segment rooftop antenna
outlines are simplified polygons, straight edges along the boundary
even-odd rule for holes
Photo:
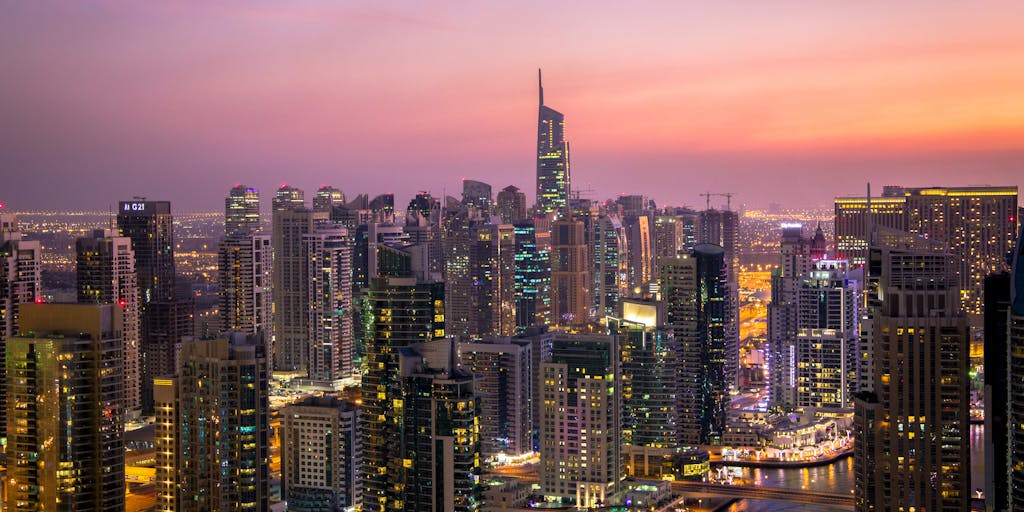
[[[873,230],[873,212],[871,206],[871,191],[870,182],[868,182],[866,188],[866,202],[867,214],[865,218],[866,225],[865,229],[866,240],[869,251],[871,245],[874,241]]]
[[[542,75],[541,68],[538,68],[538,83],[539,99],[539,103],[542,107],[544,104],[544,100],[542,82]]]

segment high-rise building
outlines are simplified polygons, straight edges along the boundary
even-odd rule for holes
[[[545,496],[557,498],[581,508],[596,507],[609,503],[614,494],[620,491],[625,474],[621,456],[621,388],[617,340],[616,336],[585,334],[556,334],[553,339],[551,360],[541,364],[540,409],[540,483]]]
[[[325,211],[330,212],[335,206],[342,206],[346,203],[344,193],[340,190],[328,185],[322,185],[317,191],[313,199],[313,209],[316,211]]]
[[[570,172],[569,145],[564,136],[564,115],[545,105],[540,70],[538,70],[539,104],[538,127],[536,212],[542,216],[554,212],[564,213],[569,206],[570,188]]]
[[[400,387],[394,414],[395,425],[389,430],[389,440],[392,444],[394,457],[386,475],[392,490],[386,503],[387,510],[470,512],[480,510],[483,504],[483,487],[480,482],[481,464],[479,421],[480,407],[474,388],[474,376],[456,367],[455,347],[448,340],[403,347],[397,354]]]
[[[231,237],[252,234],[260,229],[260,214],[259,193],[258,189],[238,184],[229,191],[229,195],[225,199],[225,237]]]
[[[524,332],[531,326],[548,325],[550,317],[550,231],[542,227],[538,231],[536,221],[528,221],[514,225],[515,251],[515,309],[517,334]]]
[[[780,245],[780,264],[771,274],[771,299],[767,307],[767,318],[768,358],[770,365],[770,382],[769,391],[770,403],[773,407],[788,409],[796,406],[797,333],[799,329],[798,323],[799,293],[803,280],[808,274],[811,263],[808,241],[802,236],[802,224],[783,224]]]
[[[307,340],[308,354],[306,358],[309,378],[316,381],[331,382],[350,377],[355,369],[353,360],[354,350],[354,337],[352,308],[351,259],[346,229],[337,225],[324,224],[304,236],[304,258],[307,275],[305,286],[307,290],[308,332]]]
[[[628,254],[629,286],[633,288],[643,288],[649,284],[655,275],[653,268],[654,258],[650,217],[644,213],[640,215],[630,215],[625,217],[624,224],[627,236]]]
[[[115,236],[112,230],[96,230],[88,237],[77,238],[76,246],[77,302],[84,304],[113,304],[123,308],[121,336],[124,353],[123,359],[124,389],[124,409],[129,416],[137,416],[141,413],[140,322],[139,293],[135,268],[135,257],[130,238]]]
[[[308,373],[310,324],[309,304],[310,296],[309,263],[306,236],[315,232],[318,225],[327,222],[328,213],[314,211],[301,206],[294,198],[296,191],[291,191],[284,197],[293,199],[282,201],[280,209],[274,202],[272,244],[273,250],[273,288],[275,341],[274,352],[274,371]]]
[[[551,223],[551,322],[555,325],[570,327],[580,327],[588,324],[591,298],[590,293],[590,267],[587,255],[588,250],[585,238],[585,227],[583,222],[567,218],[561,218]]]
[[[967,314],[978,315],[982,314],[982,293],[984,276],[1008,269],[1005,258],[1012,245],[1018,224],[1017,211],[1018,187],[987,187],[940,187],[918,188],[887,187],[882,197],[835,198],[836,238],[837,252],[854,263],[863,263],[867,248],[865,235],[870,225],[904,230],[944,244],[956,259],[955,274],[958,280],[962,307]],[[870,222],[867,214],[870,209]]]
[[[469,336],[475,338],[490,336],[511,336],[515,330],[515,240],[514,227],[509,224],[486,223],[476,226],[474,236],[469,248],[469,280],[472,309],[469,325]],[[459,282],[451,285],[458,286]]]
[[[955,258],[955,272],[958,279],[962,309],[970,315],[982,315],[983,306],[983,283],[985,276],[995,272],[1007,270],[1006,256],[1010,251],[1017,232],[1017,210],[1018,188],[1014,187],[970,187],[906,189],[907,231],[943,243]]]
[[[902,230],[906,230],[905,197],[884,196],[882,197],[837,197],[834,202],[835,212],[835,249],[839,256],[855,264],[866,264],[868,249],[868,212],[870,212],[870,225]]]
[[[738,370],[739,340],[738,252],[739,220],[737,213],[730,210],[721,210],[709,209],[699,213],[699,243],[719,245],[724,252],[727,289],[724,324],[726,345],[725,350],[727,383],[734,387]]]
[[[678,384],[680,357],[676,341],[665,328],[665,303],[626,298],[621,304],[621,315],[607,318],[609,333],[618,337],[619,341],[622,403],[622,443],[629,445],[656,448],[669,448],[677,446],[678,404]]]
[[[1008,510],[1013,511],[1024,510],[1024,227],[1017,239],[1012,259],[1007,341],[1009,358],[1007,369],[1008,388],[1007,427],[1009,434],[1007,445],[1009,480],[1007,484],[1009,490],[1008,501]]]
[[[123,347],[121,337],[123,307],[114,305],[55,304],[23,304],[20,313],[20,335],[7,340],[6,356],[8,405],[6,511],[96,511],[125,510],[125,499]]]
[[[486,458],[495,458],[500,455],[518,456],[533,452],[532,433],[532,407],[534,384],[531,351],[531,344],[524,340],[491,339],[484,342],[459,343],[459,365],[473,374],[476,380],[475,388],[481,408],[480,423],[481,455]]]
[[[474,208],[482,212],[486,215],[491,211],[493,202],[493,197],[491,185],[480,181],[463,179],[462,205],[467,208]]]
[[[666,305],[666,326],[676,339],[680,352],[678,405],[679,423],[679,444],[685,446],[719,444],[725,431],[729,381],[726,372],[726,308],[728,303],[725,252],[719,245],[698,244],[690,254],[684,254],[666,262],[661,269],[661,293]]]
[[[984,283],[984,414],[985,449],[984,453],[985,469],[985,510],[990,512],[1010,510],[1008,501],[1010,473],[1008,445],[1011,433],[1008,428],[1010,407],[1008,370],[1012,356],[1009,351],[1008,341],[1011,292],[1011,272],[1000,272],[986,277]],[[1024,390],[1018,383],[1018,390]]]
[[[969,334],[966,318],[961,311],[954,262],[945,244],[895,230],[877,227],[873,232],[867,263],[869,281],[876,281],[866,303],[872,318],[873,376],[870,385],[855,396],[855,443],[854,461],[856,510],[896,511],[900,510],[959,511],[970,509],[971,490],[969,456],[968,344]]]
[[[270,354],[273,344],[272,262],[273,258],[270,235],[255,233],[246,235],[238,235],[226,238],[220,242],[218,249],[219,313],[219,332],[240,331],[259,336],[263,341],[266,353]]]
[[[228,333],[227,337],[213,340],[188,339],[182,344],[180,362],[176,374],[155,379],[156,421],[155,425],[156,453],[157,511],[234,510],[264,512],[269,510],[269,442],[268,407],[269,389],[266,359],[259,341],[242,333]]]
[[[846,409],[852,407],[853,396],[857,389],[856,365],[858,353],[859,326],[860,269],[851,269],[846,260],[818,260],[803,278],[798,297],[795,352],[795,402],[797,407],[823,409]]]
[[[483,221],[475,210],[461,208],[457,211],[449,212],[444,221],[443,241],[445,266],[444,278],[446,295],[445,300],[446,315],[445,328],[449,335],[458,338],[469,338],[473,316],[473,288],[470,250],[476,229]]]
[[[673,258],[682,250],[684,237],[683,230],[683,224],[679,218],[673,215],[668,215],[662,214],[654,217],[652,227],[652,231],[654,262],[652,266],[653,271],[656,273],[662,263],[668,259]]]
[[[289,511],[306,512],[339,511],[359,507],[361,487],[359,472],[362,463],[361,440],[358,423],[359,409],[354,402],[331,396],[315,396],[287,405],[280,410],[281,468],[281,484],[282,500],[287,502]]]
[[[629,285],[628,277],[629,267],[629,247],[626,231],[616,215],[602,215],[591,221],[590,251],[592,262],[592,305],[598,318],[616,314],[620,298],[627,296]]]
[[[503,223],[514,224],[522,222],[528,219],[525,194],[513,185],[509,185],[500,191],[497,196],[495,213],[501,217]]]
[[[305,207],[304,196],[304,191],[294,187],[283,184],[276,192],[272,202],[272,212],[285,211],[289,211]]]
[[[119,202],[117,221],[120,236],[130,238],[135,255],[135,268],[139,290],[140,328],[140,360],[141,398],[143,413],[151,412],[153,407],[152,379],[157,376],[173,373],[175,357],[182,336],[192,336],[194,330],[192,297],[177,297],[175,291],[174,234],[170,203],[166,201],[147,201],[141,198]]]
[[[408,481],[399,477],[408,470],[400,441],[403,425],[398,421],[405,415],[403,382],[400,375],[399,352],[405,347],[445,336],[444,287],[442,283],[418,283],[412,277],[381,277],[372,279],[364,299],[369,309],[368,319],[371,324],[362,328],[368,332],[365,349],[365,366],[367,370],[361,381],[363,403],[360,420],[363,454],[361,474],[363,511],[403,510]]]
[[[131,201],[121,201],[119,205],[117,220],[120,236],[131,238],[136,260],[135,267],[137,273],[141,307],[144,317],[148,305],[154,302],[169,301],[175,299],[175,272],[173,219],[168,201],[147,201],[143,198]],[[143,317],[143,340],[145,343],[146,321]]]
[[[17,219],[14,214],[0,212],[0,357],[5,353],[6,340],[19,333],[19,313],[21,304],[42,300],[41,273],[41,244],[37,241],[24,240],[18,228]],[[6,432],[6,419],[7,415],[6,400],[6,365],[0,364],[0,432]]]

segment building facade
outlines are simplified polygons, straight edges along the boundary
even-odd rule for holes
[[[8,403],[6,511],[95,511],[124,510],[125,500],[123,344],[121,338],[124,310],[116,305],[54,304],[24,304],[21,309],[20,335],[7,340],[6,358]]]
[[[262,345],[254,338],[243,333],[229,333],[228,337],[212,340],[187,339],[182,346],[177,374],[156,378],[154,385],[155,407],[157,510],[171,512],[226,510],[262,512],[269,510],[269,389],[267,364]]]
[[[356,403],[331,396],[307,397],[281,408],[280,419],[282,500],[288,503],[288,510],[302,512],[340,512],[360,505],[361,483],[359,479],[359,471],[362,463],[361,440],[358,423],[359,411]]]

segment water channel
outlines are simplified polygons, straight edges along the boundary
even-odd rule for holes
[[[769,487],[803,489],[846,494],[851,493],[854,487],[853,458],[848,457],[828,465],[809,468],[791,469],[776,469],[744,468],[742,475],[744,479],[758,480],[761,486]],[[811,505],[765,500],[744,499],[724,509],[729,512],[783,512],[788,511],[821,512],[841,510],[852,510],[852,508],[842,508],[831,505]],[[970,431],[972,489],[984,487],[984,425],[972,425]]]

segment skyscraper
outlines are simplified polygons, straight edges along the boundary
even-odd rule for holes
[[[860,269],[851,269],[845,260],[818,260],[804,277],[799,290],[795,348],[796,406],[808,409],[844,409],[852,406],[853,395],[857,390],[856,362],[858,353],[860,284],[861,278]]]
[[[455,367],[455,346],[446,340],[403,347],[397,353],[400,389],[394,416],[394,424],[388,432],[394,457],[386,475],[390,488],[388,509],[412,512],[475,512],[482,507],[483,490],[480,480],[481,467],[479,422],[480,408],[472,374]]]
[[[797,357],[796,350],[798,326],[799,290],[810,269],[811,261],[808,241],[802,236],[802,224],[783,224],[780,243],[780,264],[771,274],[771,299],[767,307],[767,316],[768,358],[771,366],[769,391],[770,403],[773,407],[788,409],[796,406],[796,380]]]
[[[407,480],[401,477],[407,470],[401,438],[405,431],[400,419],[404,417],[404,385],[400,373],[399,352],[405,347],[445,336],[444,288],[442,283],[418,283],[412,277],[381,277],[372,279],[365,298],[370,311],[365,351],[366,374],[362,378],[362,406],[360,424],[362,431],[363,464],[361,470],[363,510],[378,512],[388,510],[403,510]]]
[[[739,217],[735,211],[710,209],[699,213],[700,243],[720,246],[724,252],[727,291],[725,295],[726,299],[724,323],[726,373],[728,386],[734,386],[738,369],[739,341],[738,250]]]
[[[1009,475],[1008,487],[1009,491],[1008,502],[1010,511],[1024,510],[1024,228],[1022,228],[1016,243],[1012,260],[1007,342],[1009,347],[1008,354],[1008,423],[1009,438],[1007,443]]]
[[[315,232],[318,225],[327,222],[328,212],[317,212],[304,207],[301,202],[301,191],[283,189],[278,192],[273,213],[272,245],[274,254],[273,261],[273,290],[275,335],[274,371],[308,373],[310,326],[309,302],[310,298],[309,257],[306,236]]]
[[[194,325],[192,317],[194,310],[191,297],[175,297],[174,231],[170,203],[166,201],[147,201],[141,198],[130,201],[119,202],[117,225],[121,236],[130,238],[135,255],[135,269],[138,277],[141,336],[140,349],[141,398],[143,413],[151,412],[153,405],[152,378],[174,372],[175,356],[182,337],[193,335]]]
[[[486,336],[511,336],[515,330],[515,248],[514,227],[509,224],[488,223],[476,226],[474,238],[470,245],[469,272],[470,276],[472,308],[469,333],[471,337],[479,338]]]
[[[517,333],[521,333],[531,326],[548,325],[550,317],[550,231],[543,226],[538,230],[536,222],[532,220],[514,225],[515,249],[515,309]]]
[[[679,422],[679,444],[685,446],[719,444],[726,427],[726,411],[728,404],[728,380],[726,370],[726,307],[728,303],[725,252],[719,245],[698,244],[690,254],[684,254],[666,262],[661,269],[661,292],[666,305],[666,325],[677,341],[680,353],[678,406]]]
[[[18,228],[16,215],[0,212],[0,357],[5,353],[6,340],[18,334],[20,305],[42,300],[41,277],[41,244],[37,241],[24,240]],[[0,365],[0,432],[6,432],[6,418],[7,414],[6,401],[6,365]]]
[[[336,206],[341,206],[345,204],[345,196],[342,191],[331,186],[323,185],[317,191],[313,199],[313,209],[316,211],[325,211],[330,212]]]
[[[534,383],[530,343],[517,340],[506,341],[499,339],[492,339],[485,342],[459,343],[459,364],[474,375],[476,381],[475,388],[481,408],[480,423],[481,453],[484,458],[492,458],[499,455],[518,456],[532,452],[532,409],[530,405],[534,399]]]
[[[590,267],[587,255],[588,250],[585,239],[585,227],[582,221],[562,217],[551,224],[551,322],[555,325],[578,328],[586,325],[589,321],[591,297],[590,292]]]
[[[331,396],[308,397],[281,408],[281,480],[282,500],[287,502],[289,511],[312,512],[343,510],[359,506],[361,487],[359,476],[362,462],[361,439],[358,422],[359,408],[354,402]]]
[[[628,273],[629,247],[625,229],[616,215],[600,215],[591,222],[590,253],[592,260],[592,304],[598,318],[617,313],[619,300],[627,295],[629,288]]]
[[[491,185],[480,181],[463,179],[462,204],[464,207],[477,209],[488,216],[492,208],[493,200],[492,188]]]
[[[900,510],[957,511],[968,510],[971,491],[969,456],[969,410],[967,364],[969,334],[966,319],[960,308],[954,262],[945,244],[887,228],[875,228],[868,256],[869,279],[878,283],[868,295],[869,314],[872,318],[873,379],[855,398],[855,510],[896,511]]]
[[[542,216],[552,212],[564,212],[569,204],[570,179],[569,146],[564,137],[564,115],[545,105],[540,70],[538,70],[539,105],[538,128],[536,212]]]
[[[76,240],[77,301],[84,304],[113,304],[123,308],[123,324],[121,335],[124,351],[123,362],[125,411],[131,416],[138,416],[141,411],[140,324],[139,293],[135,268],[135,257],[130,238],[115,236],[112,230],[94,230],[91,237],[83,237]]]
[[[175,297],[175,275],[173,219],[168,201],[147,201],[141,198],[131,201],[123,201],[119,203],[117,222],[121,236],[131,238],[136,260],[135,268],[138,275],[138,284],[140,292],[140,303],[144,317],[149,304],[162,301],[172,301]],[[146,321],[143,317],[143,340],[145,343]]]
[[[346,229],[337,225],[325,223],[303,237],[307,279],[305,284],[308,294],[306,302],[308,310],[307,363],[309,379],[325,382],[331,382],[350,377],[355,369],[353,360],[354,350],[354,337],[352,307],[351,258]]]
[[[622,442],[627,445],[655,448],[673,448],[677,446],[678,408],[677,410],[680,355],[677,343],[665,327],[665,303],[625,298],[621,305],[621,315],[607,317],[609,333],[618,337],[619,341],[623,416],[622,421]]]
[[[187,340],[182,344],[180,362],[176,374],[155,379],[157,511],[174,511],[229,510],[263,512],[269,510],[269,444],[268,407],[269,387],[266,361],[262,344],[243,333],[229,333],[227,337],[213,340]]]
[[[999,272],[986,277],[984,284],[984,414],[985,449],[984,453],[985,467],[985,510],[989,512],[1009,510],[1010,453],[1008,449],[1011,435],[1017,438],[1016,433],[1009,430],[1009,410],[1013,405],[1009,398],[1010,379],[1008,369],[1014,358],[1010,353],[1008,344],[1011,291],[1011,272]],[[1024,388],[1017,384],[1018,392]],[[1018,411],[1024,408],[1020,408],[1018,395]]]
[[[8,511],[97,511],[124,510],[125,499],[123,347],[121,337],[123,307],[114,305],[53,304],[26,304],[21,307],[20,335],[8,340],[6,358],[9,410],[7,456],[6,503]]]
[[[260,229],[260,214],[259,193],[258,189],[238,184],[229,191],[229,195],[225,199],[225,238],[254,233]]]
[[[266,351],[269,355],[272,348],[273,325],[272,302],[272,261],[271,236],[260,233],[251,233],[226,238],[220,242],[218,249],[218,265],[220,332],[239,331],[261,336]]]
[[[870,225],[904,230],[944,244],[956,259],[955,275],[958,280],[962,307],[967,314],[978,315],[982,314],[982,297],[983,279],[988,274],[1007,269],[1005,258],[1016,236],[1018,187],[986,187],[939,187],[917,188],[887,187],[881,198],[849,197],[835,199],[837,249],[840,254],[854,263],[863,263],[866,252],[867,212],[871,211]]]
[[[617,340],[616,336],[585,334],[556,334],[553,339],[551,360],[541,364],[540,411],[540,482],[544,495],[575,504],[578,508],[597,507],[609,503],[612,496],[619,491],[625,475],[621,455],[621,388]]]
[[[527,219],[526,195],[513,185],[509,185],[500,191],[497,195],[495,213],[502,218],[502,222],[512,224],[519,223]]]

